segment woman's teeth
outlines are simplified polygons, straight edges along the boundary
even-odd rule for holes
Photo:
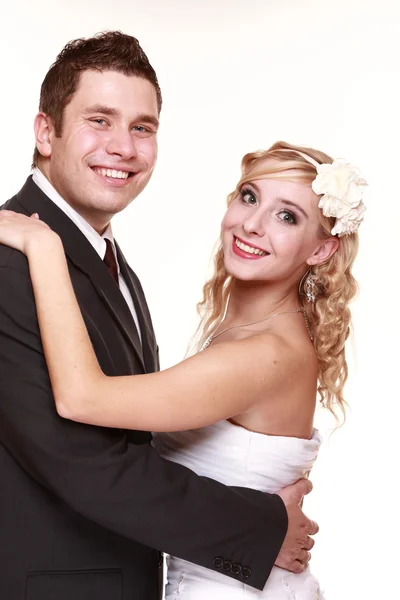
[[[253,254],[262,256],[266,256],[267,252],[261,250],[253,247],[248,246],[248,245],[243,243],[236,238],[235,239],[235,243],[238,248],[250,254]]]

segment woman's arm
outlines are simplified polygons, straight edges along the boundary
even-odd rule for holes
[[[57,239],[50,247],[37,242],[33,244],[28,255],[44,349],[58,411],[65,418],[97,425],[155,431],[173,431],[199,427],[240,414],[271,392],[281,383],[287,361],[282,362],[278,340],[271,336],[267,344],[265,337],[255,337],[216,346],[185,360],[172,368],[153,374],[117,377],[106,376],[101,370],[91,344],[71,283],[61,242]]]
[[[63,417],[76,421],[110,427],[156,431],[173,431],[199,427],[238,415],[281,387],[286,378],[288,368],[292,374],[297,369],[288,347],[275,335],[265,334],[214,346],[160,373],[133,376],[107,377],[101,370],[93,349],[74,293],[61,240],[56,234],[47,229],[29,236],[21,250],[27,254],[35,297],[43,345],[58,413]],[[5,241],[0,230],[0,241]]]

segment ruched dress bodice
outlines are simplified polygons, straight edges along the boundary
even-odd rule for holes
[[[194,430],[170,433],[156,434],[153,443],[159,453],[167,459],[184,465],[200,475],[215,479],[227,485],[252,488],[265,492],[274,493],[308,474],[317,456],[321,442],[320,434],[315,429],[310,439],[267,435],[249,431],[228,421],[222,421],[215,424]],[[259,591],[220,573],[204,568],[174,557],[169,557],[167,577],[166,600],[232,600],[250,598],[268,600],[319,600],[323,598],[318,582],[308,568],[301,574],[293,574],[274,566],[263,592]]]

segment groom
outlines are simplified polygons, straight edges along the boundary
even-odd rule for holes
[[[317,526],[305,517],[298,505],[311,486],[306,480],[282,491],[281,495],[269,495],[247,489],[231,488],[198,476],[184,467],[161,459],[150,446],[151,434],[88,426],[61,419],[56,413],[38,327],[27,262],[22,254],[0,245],[0,599],[11,600],[155,600],[159,597],[160,549],[262,590],[274,563],[297,572],[307,564]],[[157,157],[157,131],[162,97],[155,72],[136,39],[118,32],[110,32],[85,40],[77,40],[65,46],[41,84],[40,111],[35,120],[36,146],[33,163],[34,169],[21,191],[2,207],[29,215],[35,212],[62,237],[68,260],[71,278],[96,354],[106,375],[119,375],[151,372],[158,369],[157,346],[146,301],[140,283],[113,238],[110,221],[143,190],[151,176]]]

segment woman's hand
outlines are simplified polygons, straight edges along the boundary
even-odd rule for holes
[[[11,247],[27,255],[29,248],[32,243],[41,242],[45,240],[48,241],[52,237],[58,237],[49,227],[49,226],[41,220],[36,212],[30,217],[12,211],[4,210],[0,210],[0,243]]]

